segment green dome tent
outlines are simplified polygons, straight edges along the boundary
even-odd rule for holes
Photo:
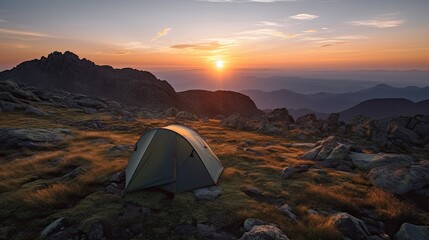
[[[135,145],[135,149],[125,170],[126,180],[125,190],[129,192],[152,187],[158,187],[163,189],[172,193],[188,191],[197,188],[212,185],[217,183],[219,177],[223,170],[223,166],[217,157],[204,140],[194,131],[186,127],[179,125],[172,125],[162,128],[151,129],[142,136]]]

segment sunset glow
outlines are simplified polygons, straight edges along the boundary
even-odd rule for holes
[[[375,2],[371,0],[357,1],[322,1],[318,0],[306,1],[302,0],[290,1],[213,0],[143,1],[76,1],[7,1],[0,2],[0,70],[8,69],[25,60],[39,57],[53,51],[72,51],[99,64],[107,64],[116,67],[132,67],[141,69],[164,68],[207,68],[207,60],[212,56],[226,56],[235,64],[227,68],[325,69],[393,69],[397,70],[412,69],[427,69],[429,65],[429,33],[427,12],[429,1],[398,1],[382,0]],[[210,61],[210,68],[218,58]],[[68,9],[61,12],[57,9]]]
[[[224,61],[222,60],[217,60],[216,62],[216,66],[218,69],[222,69],[224,66]]]

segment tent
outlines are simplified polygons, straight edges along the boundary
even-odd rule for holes
[[[153,129],[143,134],[136,144],[134,151],[125,170],[126,180],[125,190],[129,192],[152,187],[158,187],[163,189],[172,193],[188,191],[197,188],[216,184],[219,177],[223,170],[223,166],[217,157],[204,140],[194,131],[186,127],[179,125],[171,125],[166,127]]]

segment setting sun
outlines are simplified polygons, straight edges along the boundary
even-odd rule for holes
[[[224,61],[222,60],[217,60],[216,62],[216,66],[218,69],[222,69],[224,66]]]

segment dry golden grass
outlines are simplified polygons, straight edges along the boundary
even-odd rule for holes
[[[55,207],[62,207],[67,206],[67,203],[70,202],[70,199],[74,199],[76,197],[84,195],[87,190],[83,189],[81,184],[70,184],[56,183],[45,188],[31,192],[26,192],[21,194],[22,200],[26,203],[34,207],[40,208]]]
[[[373,188],[368,192],[366,202],[364,203],[374,207],[377,213],[381,216],[385,218],[392,219],[396,219],[407,218],[411,216],[414,209],[410,204],[398,199],[395,195],[378,188]]]

